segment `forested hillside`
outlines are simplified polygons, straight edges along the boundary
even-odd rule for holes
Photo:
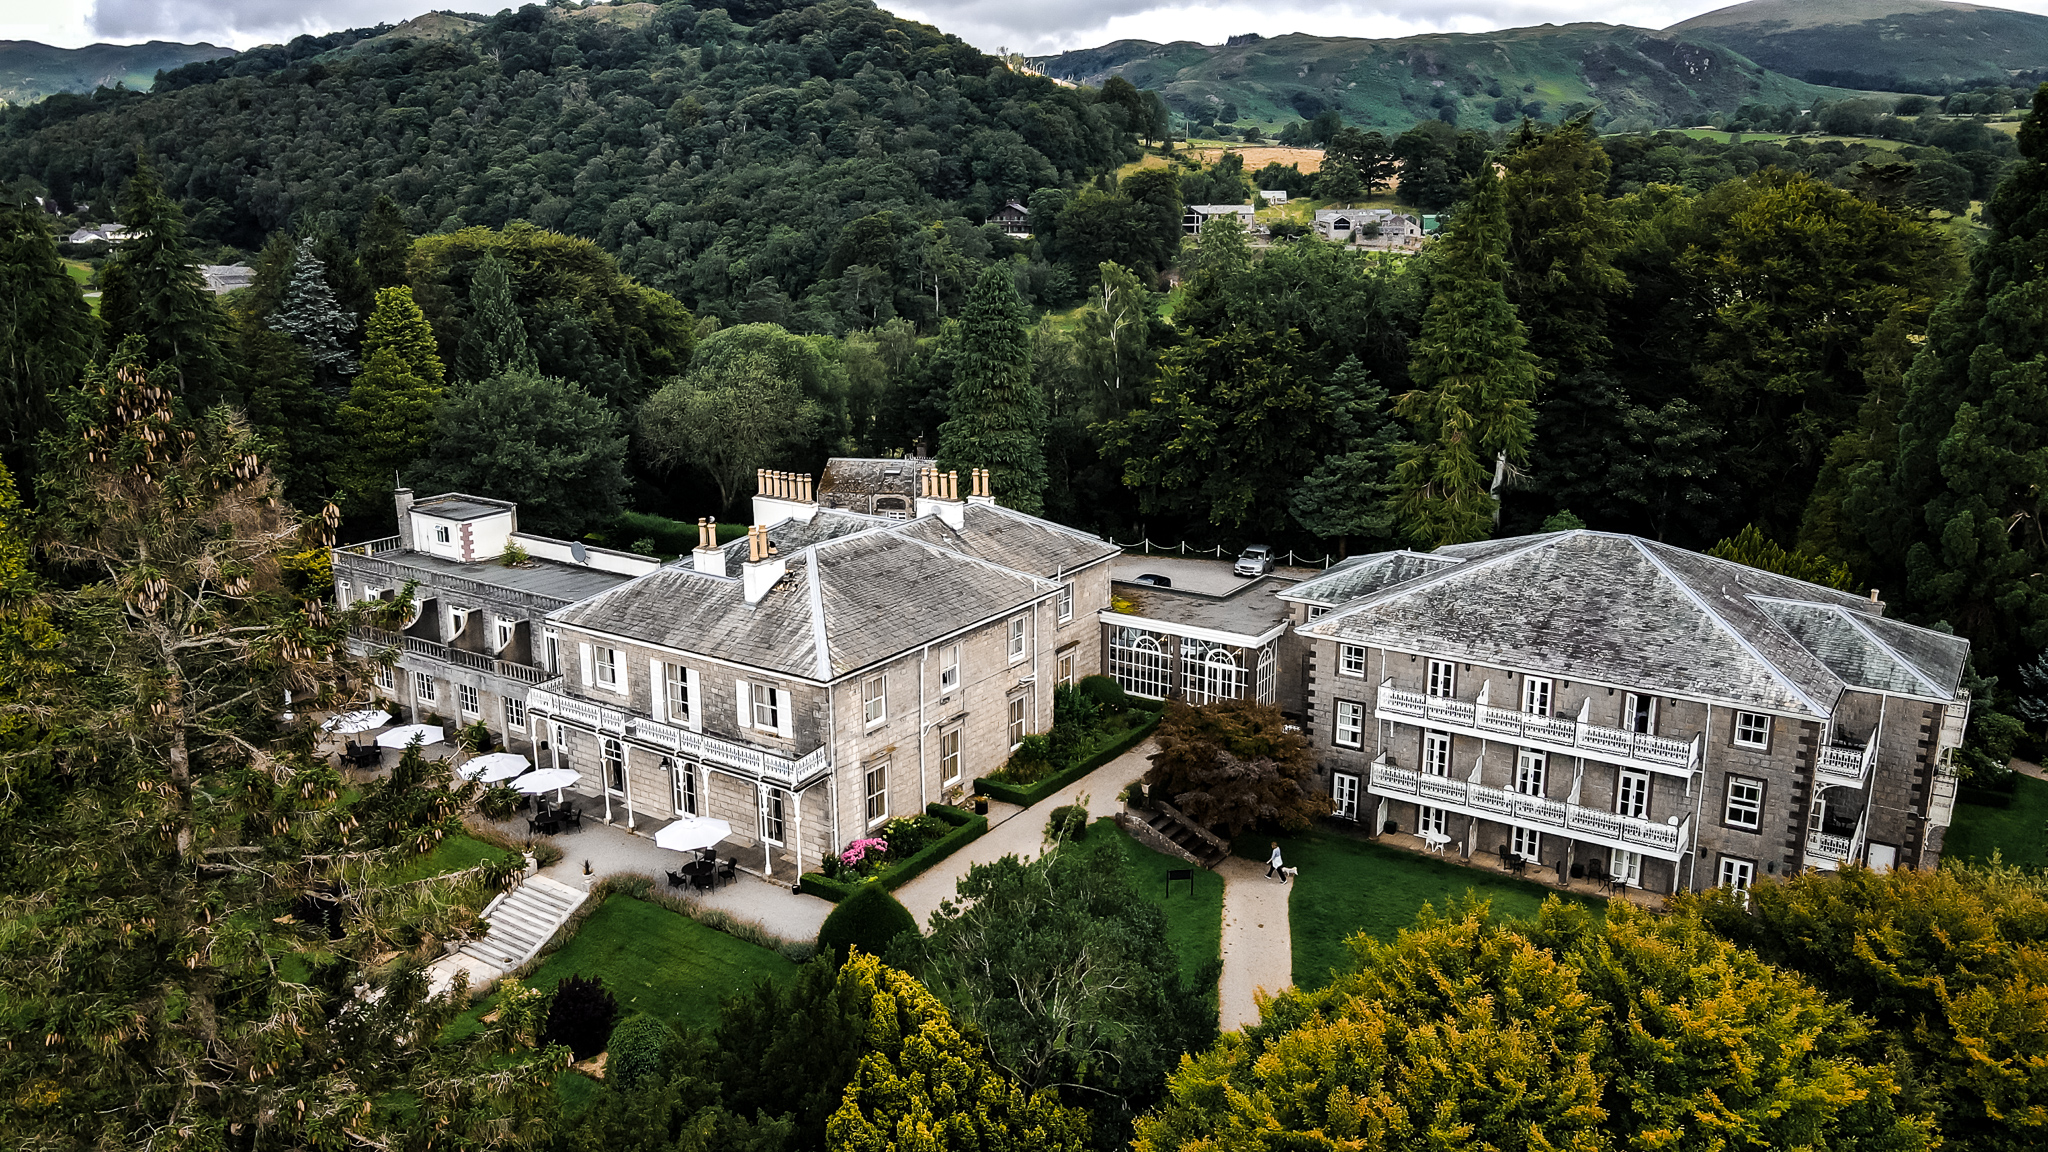
[[[1818,84],[1934,94],[2048,75],[2048,16],[1993,7],[1936,0],[1753,0],[1679,22],[1666,31],[1728,47],[1765,67]]]
[[[232,55],[234,50],[207,44],[188,44],[157,41],[131,45],[95,44],[72,50],[29,41],[0,41],[0,104],[28,104],[58,93],[92,93],[96,88],[124,86],[137,92],[149,89],[159,71],[174,69],[188,63]]]
[[[190,207],[197,239],[254,248],[282,227],[351,228],[379,194],[392,197],[415,232],[502,225],[514,219],[597,239],[632,276],[713,314],[782,318],[809,305],[845,223],[878,212],[976,226],[1005,199],[1086,178],[1133,155],[1119,106],[1008,69],[960,41],[853,0],[782,4],[770,0],[699,9],[680,3],[507,10],[465,36],[354,38],[308,56],[286,48],[166,74],[163,93],[114,100],[74,100],[11,111],[0,119],[0,177],[30,176],[62,200],[108,207],[135,166],[134,142],[146,141],[172,195]],[[935,253],[932,274],[943,278],[945,253]]]

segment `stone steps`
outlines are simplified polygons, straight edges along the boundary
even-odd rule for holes
[[[1227,850],[1221,849],[1174,813],[1155,806],[1145,824],[1158,834],[1181,849],[1204,867],[1213,870],[1228,854]]]
[[[505,974],[527,962],[539,951],[587,897],[587,893],[538,874],[494,899],[483,914],[489,926],[484,936],[465,945],[457,952]]]

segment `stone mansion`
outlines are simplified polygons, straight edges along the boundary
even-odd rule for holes
[[[786,877],[893,818],[962,797],[1025,737],[1051,727],[1054,687],[1103,671],[1139,695],[1203,701],[1253,696],[1300,718],[1340,818],[1422,834],[1447,852],[1502,851],[1548,865],[1585,863],[1655,892],[1746,885],[1757,876],[1844,863],[1930,867],[1938,860],[1955,788],[1947,762],[1967,722],[1966,641],[1884,618],[1882,603],[1630,536],[1578,531],[1356,557],[1319,572],[1232,578],[1224,565],[1175,582],[1105,539],[998,506],[978,470],[964,494],[928,461],[832,461],[814,493],[809,477],[763,473],[746,537],[721,544],[707,521],[694,553],[670,562],[520,532],[514,505],[478,496],[396,494],[400,535],[333,551],[337,597],[344,603],[412,592],[415,614],[401,633],[359,632],[359,651],[395,653],[376,690],[396,708],[489,729],[541,765],[575,768],[606,819],[648,831],[685,814],[724,817],[768,873]]]

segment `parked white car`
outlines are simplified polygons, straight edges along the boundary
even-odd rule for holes
[[[1234,574],[1240,576],[1260,576],[1271,572],[1275,564],[1271,548],[1263,544],[1254,544],[1246,547],[1236,560],[1234,567]]]

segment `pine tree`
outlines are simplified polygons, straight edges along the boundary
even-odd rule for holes
[[[1507,293],[1528,330],[1529,348],[1555,376],[1600,364],[1611,347],[1606,328],[1606,301],[1627,292],[1627,279],[1613,264],[1623,238],[1607,190],[1611,165],[1590,124],[1590,112],[1550,128],[1525,119],[1510,141],[1502,187],[1509,226]]]
[[[314,255],[314,242],[309,238],[298,243],[289,284],[277,312],[270,319],[268,326],[291,337],[298,345],[322,385],[332,388],[358,368],[347,347],[355,327],[355,317],[341,310],[325,275],[324,264]]]
[[[375,291],[408,283],[408,265],[413,238],[396,203],[387,195],[380,195],[363,219],[358,235],[357,262]]]
[[[65,272],[44,214],[28,196],[0,188],[0,462],[32,482],[33,455],[38,435],[55,427],[54,398],[74,386],[97,346],[99,330],[79,287]]]
[[[1394,519],[1389,509],[1389,498],[1395,490],[1392,481],[1401,446],[1400,428],[1387,412],[1387,393],[1353,355],[1345,360],[1323,386],[1330,403],[1329,433],[1341,450],[1323,456],[1301,480],[1289,499],[1289,512],[1304,529],[1325,540],[1337,539],[1346,550],[1354,536],[1376,543],[1394,538]]]
[[[415,301],[410,287],[400,286],[380,290],[376,297],[376,305],[368,321],[363,348],[366,360],[381,350],[389,350],[415,375],[438,388],[446,384],[445,373],[432,328]]]
[[[514,298],[508,271],[497,255],[487,252],[477,262],[468,293],[469,312],[456,351],[455,375],[462,380],[479,381],[504,373],[536,374],[539,370]]]
[[[369,320],[365,346],[367,362],[336,413],[349,446],[345,460],[336,464],[335,474],[343,489],[345,510],[351,515],[382,516],[386,497],[398,472],[417,463],[436,438],[436,415],[444,393],[444,376],[431,329],[405,286],[379,291],[377,308]]]
[[[223,349],[227,341],[228,318],[196,269],[196,259],[187,241],[184,217],[146,157],[138,157],[137,169],[124,192],[120,221],[132,231],[102,273],[101,315],[108,327],[110,343],[131,335],[143,337],[146,361],[169,368],[165,381],[196,411],[228,398],[228,367]]]
[[[1861,534],[1866,552],[1889,569],[1880,587],[1903,588],[1903,608],[1920,619],[1945,621],[1973,641],[1979,659],[1995,670],[2007,670],[2048,644],[2048,415],[2048,329],[2041,322],[2048,290],[2041,254],[2048,241],[2048,97],[2035,106],[2018,133],[2020,158],[1984,212],[1992,230],[1971,261],[1971,278],[1934,312],[1923,347],[1907,373],[1895,457],[1859,465],[1848,484],[1842,512]]]
[[[954,379],[949,418],[940,430],[940,467],[965,472],[977,467],[992,469],[994,494],[1007,507],[1034,514],[1040,512],[1047,479],[1045,452],[1047,406],[1043,394],[1033,385],[1029,360],[1028,312],[1016,293],[1008,264],[995,263],[983,271],[968,299],[961,318],[959,362]]]
[[[1418,388],[1400,397],[1395,411],[1414,426],[1413,442],[1404,446],[1396,475],[1395,511],[1405,536],[1426,548],[1484,538],[1497,520],[1498,502],[1489,489],[1487,472],[1493,470],[1492,489],[1498,489],[1510,465],[1524,461],[1533,440],[1534,400],[1540,373],[1523,326],[1506,294],[1508,227],[1501,185],[1489,163],[1469,182],[1469,196],[1451,230],[1436,249],[1432,277],[1435,288],[1413,348],[1410,374]]]

